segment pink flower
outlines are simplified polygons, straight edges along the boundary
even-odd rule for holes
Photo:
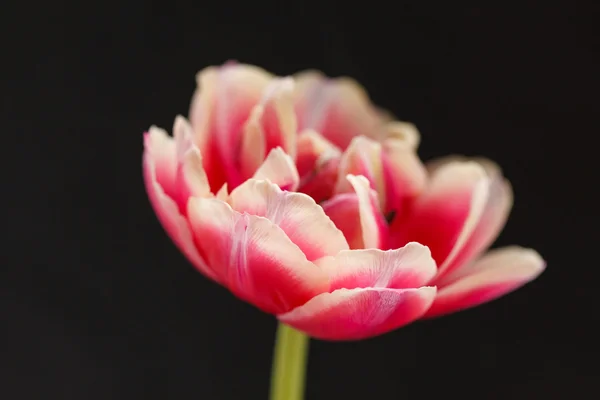
[[[353,340],[379,335],[426,316],[435,316],[471,307],[504,294],[535,278],[543,270],[545,263],[535,251],[516,247],[483,253],[499,233],[509,213],[512,199],[510,188],[497,167],[488,162],[449,159],[423,165],[416,154],[420,136],[413,125],[396,121],[372,105],[360,85],[348,79],[331,80],[316,72],[304,72],[293,78],[278,78],[255,66],[232,64],[208,68],[198,73],[198,88],[192,102],[189,124],[183,117],[176,117],[172,138],[155,126],[145,134],[144,173],[148,194],[157,216],[178,247],[203,274],[229,289],[232,293],[285,323],[318,338],[332,340]]]

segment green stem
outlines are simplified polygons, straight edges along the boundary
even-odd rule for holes
[[[306,366],[307,362],[309,337],[303,333],[281,323],[278,324],[272,368],[270,400],[302,400],[304,395]]]

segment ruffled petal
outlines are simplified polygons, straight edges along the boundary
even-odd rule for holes
[[[290,240],[282,229],[265,218],[254,215],[242,214],[234,210],[226,203],[216,199],[192,198],[189,203],[188,212],[196,245],[219,280],[237,296],[266,312],[275,314],[284,313],[308,301],[308,300],[328,289],[328,277],[322,270],[308,260],[301,250]]]
[[[192,99],[189,112],[190,122],[194,131],[194,142],[204,156],[203,159],[203,166],[206,172],[212,191],[216,191],[220,187],[226,182],[225,170],[222,167],[222,157],[218,148],[217,138],[214,114],[216,107],[216,89],[218,85],[219,71],[218,67],[211,66],[200,71],[196,76],[197,87]]]
[[[359,214],[364,248],[382,248],[388,236],[388,227],[379,207],[379,202],[377,197],[377,193],[370,188],[368,180],[363,176],[348,175],[347,178],[355,191],[358,199]]]
[[[497,298],[522,286],[542,273],[546,266],[545,262],[535,250],[514,246],[490,251],[479,260],[446,276],[443,284],[441,283],[434,303],[427,313],[426,317],[435,317],[473,307]]]
[[[384,120],[381,112],[372,105],[368,95],[362,86],[355,81],[347,77],[331,79],[316,71],[306,71],[296,75],[297,88],[296,93],[296,109],[300,129],[314,129],[337,146],[345,150],[354,136],[365,135],[378,139],[383,135],[383,124]]]
[[[498,237],[508,218],[513,202],[512,189],[510,183],[501,176],[497,176],[490,184],[488,197],[483,211],[476,226],[462,248],[448,264],[443,274],[439,274],[436,282],[441,279],[443,281],[446,275],[469,264],[474,259],[480,256],[494,241]]]
[[[437,268],[428,248],[418,243],[410,243],[402,248],[386,251],[375,249],[342,251],[336,255],[319,260],[315,263],[329,274],[331,283],[330,290],[373,287],[374,288],[388,288],[397,289],[416,288],[425,285],[436,275]]]
[[[348,249],[348,245],[342,233],[325,214],[322,208],[311,198],[305,194],[283,191],[276,185],[270,182],[250,179],[231,192],[229,202],[235,211],[265,217],[283,230],[286,234],[304,253],[310,261],[326,256],[335,254],[342,250]]]
[[[485,170],[478,164],[473,162],[461,163],[457,162],[448,164],[436,171],[422,195],[414,203],[410,213],[405,218],[395,218],[390,225],[391,237],[391,248],[400,247],[406,243],[413,241],[421,243],[429,247],[439,267],[440,275],[444,272],[464,247],[479,222],[488,198],[490,182]]]
[[[382,209],[386,215],[393,213],[394,217],[402,218],[403,215],[409,212],[413,202],[418,196],[420,196],[425,188],[427,180],[427,173],[425,167],[415,151],[414,144],[407,140],[394,138],[385,140],[382,145],[382,164],[383,178],[386,189],[383,198],[379,195],[382,202]]]
[[[336,184],[335,193],[347,192],[351,190],[349,183],[345,178],[347,174],[362,175],[368,179],[372,188],[376,190],[382,211],[387,215],[391,213],[395,216],[407,211],[407,205],[422,192],[425,186],[427,174],[426,170],[415,151],[413,145],[405,140],[396,138],[389,138],[380,143],[363,136],[354,138],[342,156],[340,162],[338,180]]]
[[[266,154],[275,148],[280,147],[294,159],[296,154],[296,118],[294,112],[292,95],[294,86],[292,78],[277,78],[265,90],[261,102],[254,107],[244,126],[244,133],[241,138],[240,151],[238,157],[233,156],[236,147],[229,145],[232,158],[239,158],[240,179],[244,180],[252,176],[263,161]]]
[[[190,228],[188,222],[180,212],[177,204],[170,194],[177,196],[178,191],[177,182],[177,155],[175,141],[163,131],[157,128],[152,128],[144,137],[144,152],[143,161],[144,181],[150,202],[162,226],[177,246],[198,270],[211,279],[218,280],[215,275],[205,262],[195,247]]]
[[[185,216],[188,198],[192,196],[201,197],[206,197],[211,196],[211,191],[207,176],[203,168],[202,155],[200,151],[193,143],[193,129],[184,117],[178,115],[175,120],[173,131],[176,145],[177,163],[176,180],[175,184],[177,189],[175,193],[172,194],[172,198],[177,202],[180,212]]]
[[[298,172],[292,158],[284,152],[280,146],[272,150],[253,176],[253,179],[260,180],[268,180],[277,185],[283,190],[290,191],[294,191],[297,189],[299,182]]]
[[[277,316],[280,321],[306,333],[315,338],[334,341],[349,340],[358,340],[380,335],[401,327],[414,321],[422,316],[430,306],[434,299],[436,291],[436,287],[423,287],[416,289],[396,289],[374,288],[341,289],[328,293],[321,294],[310,300],[305,304],[287,313]]]
[[[362,231],[358,196],[354,193],[343,193],[335,196],[321,204],[324,211],[329,217],[338,229],[341,230],[349,245],[350,249],[365,249]]]
[[[296,163],[300,177],[299,191],[312,197],[316,202],[320,202],[331,197],[336,180],[338,176],[338,167],[341,155],[341,151],[337,147],[313,130],[307,130],[300,133],[297,142],[297,147],[298,151]]]
[[[213,192],[219,189],[226,181],[231,180],[235,182],[240,180],[237,162],[237,155],[233,150],[238,148],[244,129],[244,125],[248,119],[254,106],[259,103],[266,88],[274,77],[263,69],[255,66],[231,62],[219,67],[209,67],[199,72],[197,76],[198,87],[191,102],[190,117],[195,133],[195,142],[205,157],[204,164]]]
[[[489,179],[489,191],[484,209],[476,226],[462,248],[446,268],[444,273],[438,276],[436,282],[443,280],[445,275],[468,264],[474,259],[480,256],[495,240],[505,225],[513,205],[513,194],[511,184],[503,177],[501,168],[494,162],[488,159],[480,157],[467,157],[459,155],[453,155],[429,161],[426,165],[428,172],[433,173],[450,164],[455,163],[476,162],[484,169]]]
[[[367,179],[369,184],[377,193],[380,200],[385,200],[386,197],[385,192],[386,191],[382,161],[382,149],[380,143],[369,139],[364,136],[359,136],[352,139],[348,147],[343,154],[340,161],[338,180],[336,184],[335,193],[342,193],[352,191],[352,186],[347,178],[347,175],[362,175]]]

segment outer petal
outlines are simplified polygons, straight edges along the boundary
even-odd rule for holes
[[[435,287],[424,287],[417,289],[392,289],[374,288],[340,289],[333,292],[320,294],[301,306],[285,314],[277,316],[279,320],[316,338],[326,340],[358,340],[380,335],[405,325],[421,317],[430,306],[435,296],[436,291]]]
[[[476,163],[451,163],[438,170],[433,176],[428,187],[415,203],[409,215],[405,218],[397,218],[393,220],[390,228],[393,236],[390,247],[399,247],[410,241],[422,243],[431,249],[433,257],[438,264],[440,274],[444,272],[463,248],[477,225],[484,210],[488,195],[490,182],[483,168]]]
[[[291,157],[284,152],[282,148],[278,147],[271,151],[263,163],[254,174],[253,179],[260,180],[268,180],[277,185],[283,190],[294,191],[297,189],[299,182],[298,172]]]
[[[421,194],[425,187],[427,180],[427,174],[424,166],[415,151],[414,144],[405,139],[386,139],[382,145],[382,159],[384,178],[386,189],[382,207],[386,215],[393,212],[395,217],[399,217],[408,212],[415,198]]]
[[[461,271],[457,271],[447,277],[449,283],[440,289],[434,303],[427,313],[426,317],[433,317],[473,307],[492,300],[518,288],[537,277],[545,269],[545,262],[538,253],[533,250],[515,246],[491,251],[480,259]]]
[[[331,197],[338,174],[338,167],[341,155],[341,151],[334,145],[312,129],[299,133],[297,144],[298,152],[296,163],[301,178],[300,185],[298,190],[312,197],[318,202],[322,201]]]
[[[459,155],[453,155],[429,161],[426,166],[429,173],[435,173],[450,164],[454,163],[475,162],[483,167],[490,181],[489,192],[483,212],[475,228],[461,250],[447,267],[444,274],[438,276],[436,282],[445,282],[445,275],[457,269],[465,267],[475,258],[481,255],[493,242],[497,237],[506,223],[513,204],[513,195],[510,183],[503,178],[501,169],[496,163],[488,159],[477,157],[471,158]]]
[[[326,138],[339,147],[343,149],[347,147],[354,136],[365,135],[379,139],[383,134],[383,120],[382,115],[371,103],[366,91],[355,81],[346,77],[334,79],[329,79],[317,71],[306,71],[296,76],[297,85],[296,96],[296,107],[300,129],[313,129],[319,132]]]
[[[374,288],[391,288],[396,289],[415,288],[425,285],[435,276],[437,269],[435,262],[431,257],[431,253],[427,247],[417,243],[410,243],[400,249],[384,251],[376,249],[343,251],[332,257],[326,257],[316,262],[319,266],[329,274],[331,283],[330,290],[373,287]]]
[[[292,243],[281,228],[264,218],[236,212],[226,203],[216,199],[191,198],[188,211],[196,244],[210,266],[220,279],[235,295],[269,313],[284,313],[304,303],[328,288],[328,280],[326,274],[314,264],[308,261],[300,249]]]
[[[506,222],[513,204],[512,190],[509,182],[502,178],[502,176],[496,176],[491,183],[487,200],[479,221],[462,248],[448,264],[445,270],[445,274],[440,274],[435,282],[444,281],[446,275],[467,266],[473,259],[479,256],[490,246],[500,233]]]
[[[304,194],[283,191],[278,186],[266,181],[261,181],[252,179],[247,181],[232,192],[229,201],[234,210],[241,212],[265,217],[283,230],[286,234],[304,253],[310,261],[326,256],[335,254],[342,250],[348,249],[348,245],[342,233],[327,216],[321,207],[315,203],[313,199]]]
[[[175,141],[167,136],[165,132],[156,128],[151,128],[150,132],[145,135],[144,140],[145,149],[143,159],[144,180],[151,204],[158,218],[165,230],[179,248],[193,264],[197,268],[205,275],[212,279],[217,280],[215,275],[208,267],[195,247],[188,222],[180,213],[177,203],[169,196],[169,192],[176,193],[177,161]]]

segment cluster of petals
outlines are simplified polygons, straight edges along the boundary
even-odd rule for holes
[[[539,276],[546,264],[536,251],[516,246],[487,251],[504,226],[512,205],[512,189],[497,165],[487,160],[450,157],[422,163],[416,152],[421,138],[413,124],[394,120],[390,114],[375,107],[359,84],[348,78],[331,79],[313,70],[282,79],[252,65],[230,63],[200,71],[188,119],[176,117],[172,136],[154,125],[144,136],[144,178],[150,201],[163,227],[182,252],[199,271],[244,300],[313,337],[328,340],[358,340],[382,334],[422,318],[438,316],[476,306],[510,292]]]

